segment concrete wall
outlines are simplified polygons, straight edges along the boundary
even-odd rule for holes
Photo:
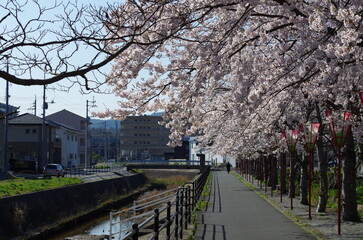
[[[118,178],[95,182],[82,184],[61,188],[4,198],[0,198],[0,240],[10,239],[17,235],[23,235],[27,232],[32,231],[39,231],[39,229],[48,227],[59,223],[68,219],[72,219],[83,214],[88,213],[97,209],[106,201],[116,201],[122,198],[122,196],[140,187],[147,181],[143,174],[137,174],[131,176]]]

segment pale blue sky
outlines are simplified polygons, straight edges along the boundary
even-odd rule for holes
[[[107,95],[103,94],[94,94],[82,95],[79,91],[79,86],[74,86],[68,93],[47,89],[46,94],[46,101],[49,102],[54,101],[54,105],[50,103],[46,111],[46,115],[65,109],[81,116],[86,116],[86,100],[91,100],[95,99],[98,107],[94,108],[90,108],[90,111],[101,111],[105,109],[105,105],[109,108],[117,108],[117,98],[112,94]],[[29,109],[33,107],[33,103],[36,97],[37,103],[37,116],[41,116],[42,112],[43,86],[21,86],[10,84],[9,93],[10,95],[9,104],[15,106],[20,106],[20,114],[29,112],[34,114],[34,110]],[[5,88],[6,84],[4,80],[0,78],[0,102],[5,103]],[[106,3],[106,1],[92,0],[78,0],[78,4],[87,4],[87,3],[100,5]],[[48,0],[43,0],[39,2],[45,2]],[[119,2],[110,0],[109,2]],[[48,88],[52,88],[51,84]]]

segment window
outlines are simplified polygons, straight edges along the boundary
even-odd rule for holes
[[[85,146],[85,139],[84,138],[80,138],[80,146]]]
[[[37,130],[38,129],[32,129],[32,133],[35,134],[36,134]]]
[[[74,154],[70,153],[70,159],[73,159],[73,155]]]
[[[25,134],[29,134],[30,133],[30,129],[25,129]]]

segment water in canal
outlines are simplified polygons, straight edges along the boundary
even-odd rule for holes
[[[100,236],[109,235],[110,226],[109,223],[109,216],[110,215],[106,214],[105,215],[96,219],[92,219],[84,223],[75,226],[71,229],[65,230],[64,232],[60,233],[55,236],[52,237],[48,239],[50,240],[63,240],[66,238],[84,234],[89,235],[95,235]],[[121,229],[119,228],[125,229],[131,227],[131,223],[129,222],[122,222],[124,223],[120,226],[121,225],[115,225],[112,230],[112,232],[117,232]],[[118,220],[114,219],[114,221],[119,221],[119,217]]]

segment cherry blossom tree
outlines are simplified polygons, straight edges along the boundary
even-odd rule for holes
[[[279,129],[292,128],[306,121],[306,105],[317,104],[321,109],[352,110],[359,108],[357,94],[362,88],[362,21],[363,5],[360,0],[311,0],[307,1],[293,0],[240,0],[180,1],[127,1],[121,7],[133,16],[131,21],[135,19],[145,24],[137,24],[139,35],[134,36],[134,44],[116,57],[108,82],[120,97],[120,109],[108,110],[104,115],[123,116],[161,109],[165,110],[166,125],[171,128],[171,143],[176,144],[186,135],[198,135],[201,143],[222,153],[252,156],[268,148],[268,143],[264,139],[266,135]],[[362,124],[354,124],[352,130],[354,141],[361,142]],[[118,14],[116,10],[112,15],[114,22],[127,22],[131,15]],[[117,39],[108,44],[116,47],[124,42]],[[117,27],[111,24],[108,28],[113,33],[118,32]],[[354,217],[347,217],[348,220],[356,217],[358,212],[353,212]],[[355,192],[354,186],[349,189]]]
[[[8,0],[0,4],[0,77],[16,84],[29,85],[43,85],[57,82],[63,79],[94,89],[107,82],[119,98],[120,109],[110,109],[98,115],[119,117],[163,109],[166,126],[171,129],[170,144],[178,144],[184,135],[197,135],[201,146],[210,147],[219,153],[252,157],[271,149],[265,137],[272,133],[296,126],[320,116],[325,109],[348,110],[356,114],[349,146],[355,146],[362,141],[363,131],[357,94],[362,88],[362,23],[363,5],[361,0],[204,0],[197,1],[185,0],[127,0],[120,4],[101,7],[81,6],[71,3],[54,4],[43,8],[38,1]],[[353,199],[348,207],[347,220],[355,220],[357,215]],[[98,80],[96,73],[106,75],[107,66],[112,63],[112,71],[107,76],[106,81]],[[350,147],[345,154],[353,164],[356,160],[354,151]],[[348,191],[355,191],[354,181],[348,181],[350,185],[345,192],[346,196],[354,196]],[[312,105],[318,106],[313,114],[308,114],[307,106]],[[346,180],[356,179],[354,174],[346,174]],[[30,6],[33,10],[30,15],[23,15]],[[351,164],[344,171],[351,173]],[[85,62],[77,61],[81,55]]]

